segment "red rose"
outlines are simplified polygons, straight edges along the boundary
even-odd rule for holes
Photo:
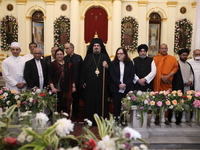
[[[6,137],[8,138],[4,138],[3,140],[6,146],[11,145],[16,146],[17,144],[18,146],[17,141],[14,137]]]
[[[42,97],[46,95],[46,93],[41,93],[40,96]]]
[[[185,97],[183,94],[182,98],[188,99],[186,95]]]
[[[84,144],[84,150],[98,150],[96,146],[96,141],[93,139],[89,139],[89,141],[85,141]]]

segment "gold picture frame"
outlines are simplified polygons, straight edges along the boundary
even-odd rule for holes
[[[60,8],[61,8],[62,12],[63,11],[67,10],[67,5],[66,4],[62,4]]]
[[[183,14],[185,14],[187,10],[186,7],[181,7],[180,9],[180,13]]]
[[[7,8],[8,11],[12,11],[13,9],[13,5],[12,4],[8,4],[7,7]]]
[[[132,6],[131,5],[127,5],[126,8],[126,10],[130,12],[131,10],[132,12]]]

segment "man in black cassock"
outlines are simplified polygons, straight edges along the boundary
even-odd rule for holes
[[[192,68],[190,64],[187,62],[188,56],[190,52],[188,49],[182,49],[178,51],[179,59],[181,60],[178,60],[179,69],[177,71],[174,75],[174,77],[172,83],[172,90],[181,90],[183,94],[184,93],[190,90],[194,90],[194,73]],[[182,112],[180,112],[176,114],[176,124],[179,124],[181,121],[182,116]],[[190,113],[186,113],[186,121],[190,121],[191,115],[192,113],[188,112]],[[171,121],[172,113],[172,111],[169,112],[169,117],[170,117],[169,121]]]
[[[108,93],[108,67],[110,63],[110,59],[103,44],[102,40],[98,38],[94,38],[91,42],[88,48],[87,54],[83,62],[81,78],[81,83],[84,90],[83,92],[84,94],[84,105],[85,109],[84,114],[85,112],[85,118],[87,118],[93,122],[95,125],[95,121],[93,116],[96,112],[99,116],[102,116],[102,100],[103,100],[104,104],[104,113],[103,111],[104,116],[102,117],[107,117],[108,115],[108,101],[107,103]],[[103,68],[105,68],[105,82],[103,83]],[[104,84],[104,98],[102,99],[102,92],[103,86]]]
[[[191,65],[187,62],[188,56],[190,52],[188,49],[181,49],[181,51],[180,49],[178,53],[180,60],[178,62],[179,68],[174,76],[172,83],[172,89],[175,90],[181,90],[183,94],[184,93],[190,90],[194,90],[194,73],[192,68]]]

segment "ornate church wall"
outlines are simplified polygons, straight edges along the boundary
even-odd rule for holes
[[[70,18],[71,24],[70,38],[71,42],[75,45],[75,52],[82,55],[84,57],[86,53],[87,42],[85,45],[84,38],[84,22],[85,14],[87,10],[94,6],[103,8],[107,12],[108,16],[108,40],[106,45],[109,55],[114,55],[116,50],[121,44],[121,22],[122,18],[129,16],[135,17],[139,24],[138,33],[138,45],[144,43],[148,45],[149,41],[149,18],[150,14],[154,12],[159,14],[162,20],[161,25],[161,32],[160,43],[164,43],[168,44],[169,54],[174,55],[174,36],[175,22],[181,19],[186,18],[194,24],[195,24],[196,8],[196,0],[165,0],[167,1],[153,0],[144,1],[138,0],[96,0],[92,1],[82,0],[37,0],[39,1],[31,0],[0,0],[0,20],[7,15],[12,15],[16,17],[18,21],[19,29],[18,36],[18,40],[21,45],[22,49],[22,54],[29,53],[28,45],[31,41],[31,18],[33,13],[38,10],[42,11],[44,15],[44,55],[50,54],[50,50],[53,45],[54,41],[54,29],[53,24],[56,18],[61,15],[65,15]],[[13,10],[10,12],[7,8],[8,4],[13,4]],[[138,56],[137,51],[130,53],[131,58]],[[9,51],[0,50],[5,56],[10,55]],[[64,12],[61,8],[61,4],[66,4],[67,8]],[[186,13],[180,13],[181,6],[186,8]],[[191,49],[194,49],[194,39],[192,41]],[[129,4],[132,8],[130,11],[128,6]],[[193,32],[195,32],[195,28],[193,24]]]

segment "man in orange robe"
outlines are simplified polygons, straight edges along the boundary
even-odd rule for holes
[[[154,79],[154,91],[158,91],[171,90],[172,88],[172,83],[173,75],[177,72],[178,68],[178,64],[176,58],[174,56],[168,55],[167,50],[168,52],[168,46],[165,44],[161,44],[159,49],[159,53],[158,55],[154,57],[155,64],[157,69],[156,75]]]

